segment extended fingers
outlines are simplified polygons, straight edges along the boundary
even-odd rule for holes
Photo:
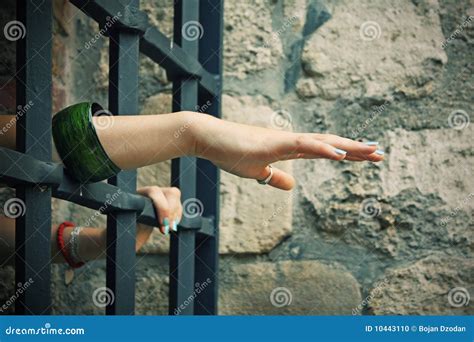
[[[347,151],[347,155],[345,159],[352,161],[361,161],[366,160],[376,162],[383,160],[383,156],[384,152],[378,148],[378,142],[360,142],[350,139],[341,137],[336,135],[328,134],[314,134],[315,138],[318,140],[323,141],[331,145],[344,150]]]
[[[346,157],[346,160],[355,161],[367,161],[378,162],[383,160],[384,158],[384,152],[382,151],[377,150],[376,152],[369,155],[359,155],[355,154],[349,155]]]
[[[295,158],[307,158],[305,159],[323,158],[335,160],[340,160],[344,159],[346,155],[346,151],[336,146],[333,146],[325,142],[315,139],[309,134],[302,134],[297,136],[295,140],[295,146],[291,152],[291,156]]]
[[[327,134],[314,134],[308,133],[306,134],[298,134],[294,135],[293,144],[287,145],[284,153],[280,160],[297,159],[306,159],[323,158],[335,160],[366,161],[378,162],[383,160],[384,152],[378,148],[378,142],[360,142],[335,135]]]
[[[375,152],[377,149],[378,142],[367,142],[365,143],[346,138],[331,134],[315,134],[315,139],[319,140],[346,151],[350,154],[357,153],[364,154],[362,155],[367,155]]]

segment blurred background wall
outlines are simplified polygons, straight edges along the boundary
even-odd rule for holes
[[[360,314],[474,314],[470,296],[474,289],[473,239],[474,185],[472,174],[474,160],[473,125],[469,125],[473,100],[473,1],[436,0],[370,1],[280,0],[239,1],[226,0],[225,5],[223,114],[226,119],[278,129],[334,133],[356,139],[378,141],[386,153],[385,161],[379,164],[300,160],[280,165],[294,174],[299,185],[292,193],[259,186],[253,181],[222,173],[221,208],[220,314],[301,314],[305,315]],[[99,26],[66,1],[54,0],[53,75],[54,112],[72,103],[93,100],[107,105],[108,65],[108,40],[99,35]],[[157,232],[137,257],[137,314],[166,314],[168,299],[168,239]],[[93,305],[92,294],[96,288],[105,286],[105,263],[102,259],[76,271],[73,282],[66,285],[64,265],[53,266],[54,314],[103,314],[103,310]],[[140,61],[140,98],[142,115],[171,112],[171,85],[163,70],[143,55]],[[15,103],[14,60],[15,43],[1,38],[1,99],[4,112],[14,112]],[[150,21],[172,38],[172,0],[141,0],[141,8],[148,13]],[[80,224],[95,214],[90,210],[55,199],[53,204],[55,223],[68,219]],[[170,162],[140,169],[139,185],[169,185]],[[0,302],[4,302],[15,291],[13,268],[3,267],[0,271]],[[14,19],[14,0],[1,2],[1,26]]]

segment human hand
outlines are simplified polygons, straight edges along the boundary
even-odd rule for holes
[[[323,158],[339,161],[343,160],[356,161],[368,161],[377,162],[383,160],[383,151],[377,150],[377,142],[371,142],[364,143],[330,134],[304,133],[296,133],[246,125],[221,120],[208,115],[201,115],[195,130],[195,148],[194,155],[209,160],[219,167],[226,171],[241,177],[263,180],[270,174],[269,165],[277,161],[293,159],[312,159]],[[295,181],[292,176],[277,168],[273,168],[273,176],[269,184],[279,189],[288,190],[293,188]]]
[[[182,207],[180,199],[181,193],[179,189],[175,187],[169,187],[148,186],[137,189],[137,193],[150,198],[154,204],[155,210],[158,215],[159,219],[157,226],[164,235],[168,235],[170,230],[177,231],[177,223],[181,220],[182,212]],[[145,244],[154,228],[143,224],[137,224],[136,247],[137,251]]]

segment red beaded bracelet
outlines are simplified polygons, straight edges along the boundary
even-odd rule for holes
[[[84,265],[86,263],[82,262],[77,263],[73,261],[66,247],[63,234],[64,234],[64,229],[67,227],[75,227],[74,223],[68,221],[64,221],[66,222],[61,223],[58,229],[57,234],[57,244],[58,248],[61,252],[64,258],[71,268],[78,268]]]

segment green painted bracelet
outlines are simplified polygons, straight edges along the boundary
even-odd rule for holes
[[[53,117],[52,128],[53,137],[56,148],[66,168],[66,171],[82,183],[88,183],[97,182],[112,177],[121,171],[119,167],[115,165],[109,157],[101,144],[97,135],[96,130],[92,122],[92,114],[96,115],[102,113],[109,113],[96,103],[85,102],[72,105],[60,111]]]

